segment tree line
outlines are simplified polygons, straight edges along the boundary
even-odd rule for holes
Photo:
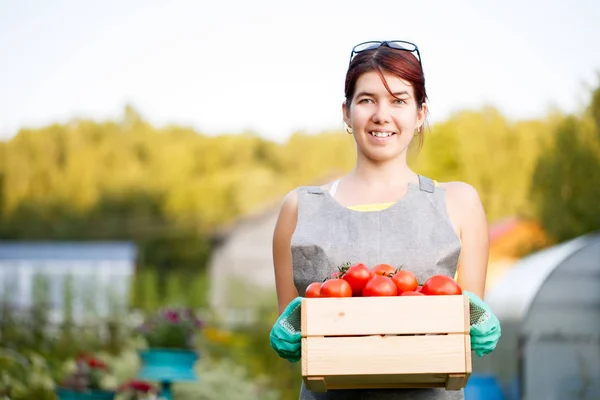
[[[13,137],[0,144],[0,240],[133,240],[141,247],[144,264],[163,272],[172,270],[199,271],[205,266],[211,250],[211,234],[222,225],[253,212],[281,197],[296,186],[320,182],[327,177],[346,172],[354,166],[355,154],[353,137],[342,131],[325,131],[312,134],[297,131],[285,143],[276,143],[251,132],[213,135],[182,126],[155,127],[131,106],[126,106],[120,119],[104,121],[78,119],[34,129],[23,128]],[[423,148],[411,152],[410,163],[416,171],[439,181],[457,180],[466,181],[478,189],[491,222],[510,216],[519,216],[539,221],[553,240],[562,241],[600,228],[600,86],[591,92],[587,106],[576,114],[550,113],[544,118],[512,121],[492,106],[457,112],[444,121],[433,125],[426,135]]]

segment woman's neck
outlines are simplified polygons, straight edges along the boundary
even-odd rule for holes
[[[410,182],[418,182],[418,175],[412,171],[408,166],[405,159],[399,158],[385,162],[374,162],[365,158],[359,158],[355,168],[349,173],[349,177],[356,182],[370,187],[385,186],[403,186]]]

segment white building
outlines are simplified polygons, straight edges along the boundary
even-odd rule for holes
[[[75,319],[86,316],[99,317],[122,311],[127,307],[130,283],[135,270],[137,251],[134,244],[127,242],[0,242],[0,303],[8,303],[17,310],[25,310],[40,302],[47,303],[52,320],[61,320],[67,305],[72,304],[73,315]]]

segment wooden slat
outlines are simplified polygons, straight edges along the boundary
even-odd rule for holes
[[[343,389],[386,389],[409,388],[445,388],[447,378],[447,374],[389,374],[387,375],[358,375],[350,377],[348,376],[330,376],[325,378],[325,390],[319,385],[312,386],[312,381],[305,377],[305,385],[314,392],[322,392],[328,390]]]
[[[471,350],[470,339],[471,339],[470,335],[465,335],[465,363],[466,361],[465,370],[469,376],[472,372],[472,365]]]
[[[470,342],[471,338],[469,332],[470,334],[470,304],[468,296],[464,295],[465,305],[465,330],[467,333],[465,336],[465,369],[466,373],[461,387],[465,387],[472,372],[472,368],[471,347]]]
[[[468,311],[465,316],[465,296],[396,296],[392,297],[315,298],[307,298],[302,301],[302,336],[346,336],[380,334],[458,333],[468,333]]]
[[[306,338],[302,338],[301,341],[301,368],[302,376],[307,376],[308,374],[308,365],[309,361],[308,346],[308,339]]]
[[[463,299],[464,303],[463,303],[465,319],[464,317],[464,332],[468,334],[470,333],[470,301],[468,296],[464,295],[463,294]]]
[[[307,331],[308,319],[308,309],[310,308],[312,309],[310,301],[306,301],[309,299],[303,299],[301,305],[301,327],[302,337],[306,337],[307,336],[303,333]]]
[[[465,373],[465,343],[464,334],[453,334],[449,335],[401,336],[376,336],[321,338],[310,337],[303,340],[303,376],[338,376],[394,374],[434,374]]]

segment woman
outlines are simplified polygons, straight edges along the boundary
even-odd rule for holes
[[[345,101],[342,106],[344,120],[356,143],[356,164],[354,169],[340,179],[321,187],[300,187],[288,194],[283,202],[273,237],[273,254],[280,318],[296,305],[309,284],[331,275],[337,266],[345,262],[362,262],[371,267],[380,263],[407,266],[421,282],[433,275],[442,274],[455,277],[463,290],[483,298],[489,248],[486,216],[477,191],[470,185],[460,182],[437,183],[412,171],[407,164],[407,152],[414,139],[422,143],[427,112],[425,81],[418,49],[414,44],[400,41],[362,43],[353,49],[345,85]],[[370,390],[335,391],[324,393],[311,393],[303,384],[299,399],[403,399],[464,399],[463,391],[448,391],[442,389]],[[271,332],[272,345],[282,357],[296,362],[299,358],[298,336],[285,339],[295,344],[283,351],[277,343],[281,335]]]

